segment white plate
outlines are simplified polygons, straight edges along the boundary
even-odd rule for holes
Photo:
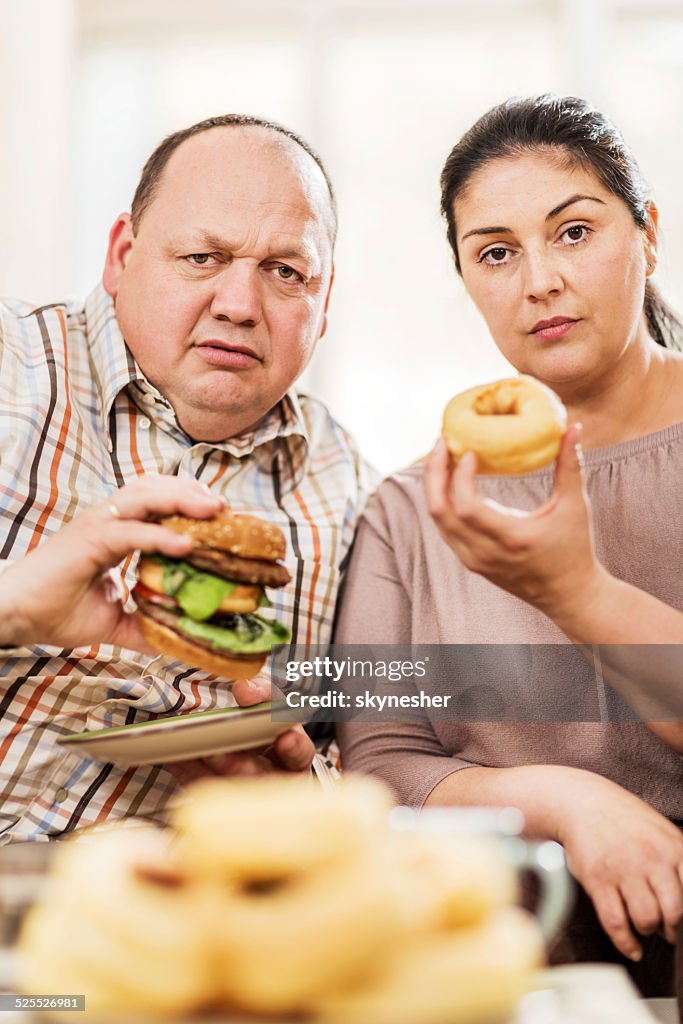
[[[655,1024],[658,1019],[640,996],[623,967],[604,963],[586,963],[552,967],[538,973],[534,991],[521,1000],[514,1024],[592,1024]],[[661,1000],[667,1011],[676,1007],[675,999]]]
[[[60,745],[97,760],[113,763],[121,767],[155,764],[165,764],[268,745],[297,721],[293,712],[283,701],[246,707],[235,707],[183,714],[174,717],[69,735],[58,741]]]

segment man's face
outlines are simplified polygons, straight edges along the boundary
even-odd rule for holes
[[[263,128],[214,128],[188,139],[172,154],[134,236],[128,214],[119,218],[112,229],[103,285],[114,299],[120,330],[145,375],[173,405],[180,425],[195,440],[219,441],[254,427],[303,372],[326,325],[325,313],[332,277],[332,230],[329,198],[323,177],[313,160],[293,142]]]

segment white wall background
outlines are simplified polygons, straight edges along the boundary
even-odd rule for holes
[[[88,291],[99,277],[109,225],[129,204],[143,162],[164,134],[216,113],[239,111],[274,117],[302,133],[322,153],[337,187],[341,220],[330,328],[307,375],[306,386],[323,397],[383,471],[391,470],[425,452],[438,432],[442,406],[452,393],[507,371],[452,270],[438,211],[440,168],[453,142],[483,111],[508,96],[550,91],[584,94],[613,117],[634,149],[660,205],[664,247],[658,278],[676,305],[683,309],[683,131],[683,1],[605,0],[286,0],[0,0],[0,292],[42,302]]]

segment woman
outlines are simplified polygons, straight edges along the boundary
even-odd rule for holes
[[[486,114],[452,150],[442,173],[442,205],[457,269],[499,348],[517,370],[534,376],[556,390],[569,410],[570,422],[583,424],[586,485],[592,508],[596,549],[591,543],[577,454],[579,430],[572,426],[563,444],[555,494],[551,469],[516,477],[476,479],[473,458],[464,458],[453,481],[444,449],[437,445],[426,478],[432,521],[423,489],[425,469],[419,464],[384,482],[368,509],[358,535],[335,642],[477,644],[490,654],[494,644],[533,645],[520,674],[552,692],[557,708],[568,694],[572,712],[547,721],[451,722],[433,717],[422,725],[345,726],[339,731],[346,768],[377,773],[395,787],[401,800],[418,805],[516,804],[526,816],[528,834],[562,841],[572,870],[595,910],[584,896],[553,960],[618,958],[604,932],[623,956],[641,964],[633,972],[645,994],[669,994],[673,959],[656,931],[672,941],[683,912],[683,839],[674,822],[683,819],[683,765],[680,727],[609,720],[613,701],[595,670],[567,640],[590,643],[680,639],[683,592],[677,483],[683,469],[683,359],[678,352],[682,328],[651,285],[657,250],[657,210],[645,193],[635,162],[613,124],[580,99],[544,97],[509,101]],[[610,622],[614,601],[632,626],[655,607],[658,633],[615,631]]]

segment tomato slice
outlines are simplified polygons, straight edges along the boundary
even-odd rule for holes
[[[181,609],[175,597],[161,593],[150,588],[142,582],[138,582],[133,590],[133,596],[138,596],[149,603],[156,604],[171,610]]]

